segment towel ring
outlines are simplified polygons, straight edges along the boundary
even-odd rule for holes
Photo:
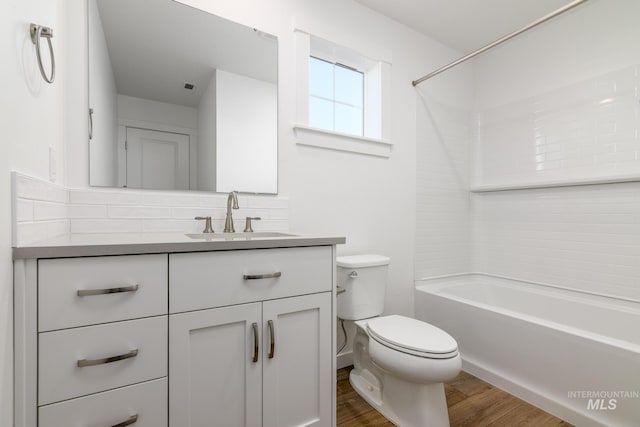
[[[36,54],[41,74],[47,83],[53,83],[55,76],[55,58],[51,39],[53,36],[53,32],[52,28],[38,25],[32,23],[30,26],[30,31],[31,39],[36,48]],[[42,61],[40,46],[40,38],[46,38],[48,43],[51,63],[51,72],[49,78],[46,73]]]

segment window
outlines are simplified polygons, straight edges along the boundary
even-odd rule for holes
[[[333,63],[310,55],[309,60],[309,126],[321,129],[359,136],[364,136],[364,73],[355,69],[339,63]]]
[[[300,30],[296,30],[296,120],[294,124],[297,144],[385,157],[390,157],[392,146],[390,139],[390,73],[391,69],[390,54],[381,49],[362,46],[366,54],[352,48],[343,46]],[[382,58],[376,60],[370,58]]]

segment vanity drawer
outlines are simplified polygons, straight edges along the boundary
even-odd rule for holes
[[[38,388],[38,404],[43,405],[162,377],[167,376],[168,326],[168,315],[150,318],[43,333],[39,333]],[[88,366],[77,366],[83,364]]]
[[[170,269],[170,313],[176,313],[193,310],[327,291],[331,291],[333,272],[332,251],[330,245],[316,247],[265,249],[255,250],[206,252],[181,254],[171,254],[169,259]]]
[[[167,378],[156,380],[50,405],[39,408],[39,427],[80,426],[85,427],[104,427],[119,425],[125,421],[137,418],[136,422],[129,425],[137,427],[167,427],[167,409],[168,393]]]
[[[49,331],[73,327],[166,314],[168,305],[167,297],[168,263],[166,254],[153,255],[116,256],[41,260],[38,263],[39,331]],[[77,291],[84,291],[89,295],[79,296]]]

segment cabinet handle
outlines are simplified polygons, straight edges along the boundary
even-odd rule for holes
[[[127,352],[129,353],[98,359],[83,359],[77,361],[77,367],[86,367],[110,363],[136,357],[138,353],[137,349]]]
[[[273,320],[268,320],[268,325],[270,333],[270,349],[268,354],[268,358],[271,359],[274,357],[275,351],[275,339],[274,324]]]
[[[273,278],[277,278],[282,276],[282,272],[273,272],[275,273],[270,273],[254,275],[249,275],[247,274],[243,275],[243,279],[246,280],[264,279]]]
[[[139,289],[139,284],[134,285],[130,286],[101,289],[77,290],[77,296],[82,297],[86,296],[103,295],[116,293],[135,292]]]
[[[254,338],[254,351],[252,359],[253,364],[254,363],[258,362],[259,349],[258,332],[258,325],[255,321],[252,325],[253,332]]]
[[[138,418],[138,414],[136,414],[132,416],[125,421],[122,422],[111,426],[112,427],[125,427],[133,424],[137,422]]]
[[[91,141],[93,138],[93,116],[94,110],[93,108],[89,108],[89,140]]]

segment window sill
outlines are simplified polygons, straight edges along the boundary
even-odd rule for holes
[[[388,158],[391,156],[393,144],[384,140],[353,135],[321,129],[299,124],[294,124],[293,128],[297,138],[296,144],[310,146],[339,151],[343,151]]]

